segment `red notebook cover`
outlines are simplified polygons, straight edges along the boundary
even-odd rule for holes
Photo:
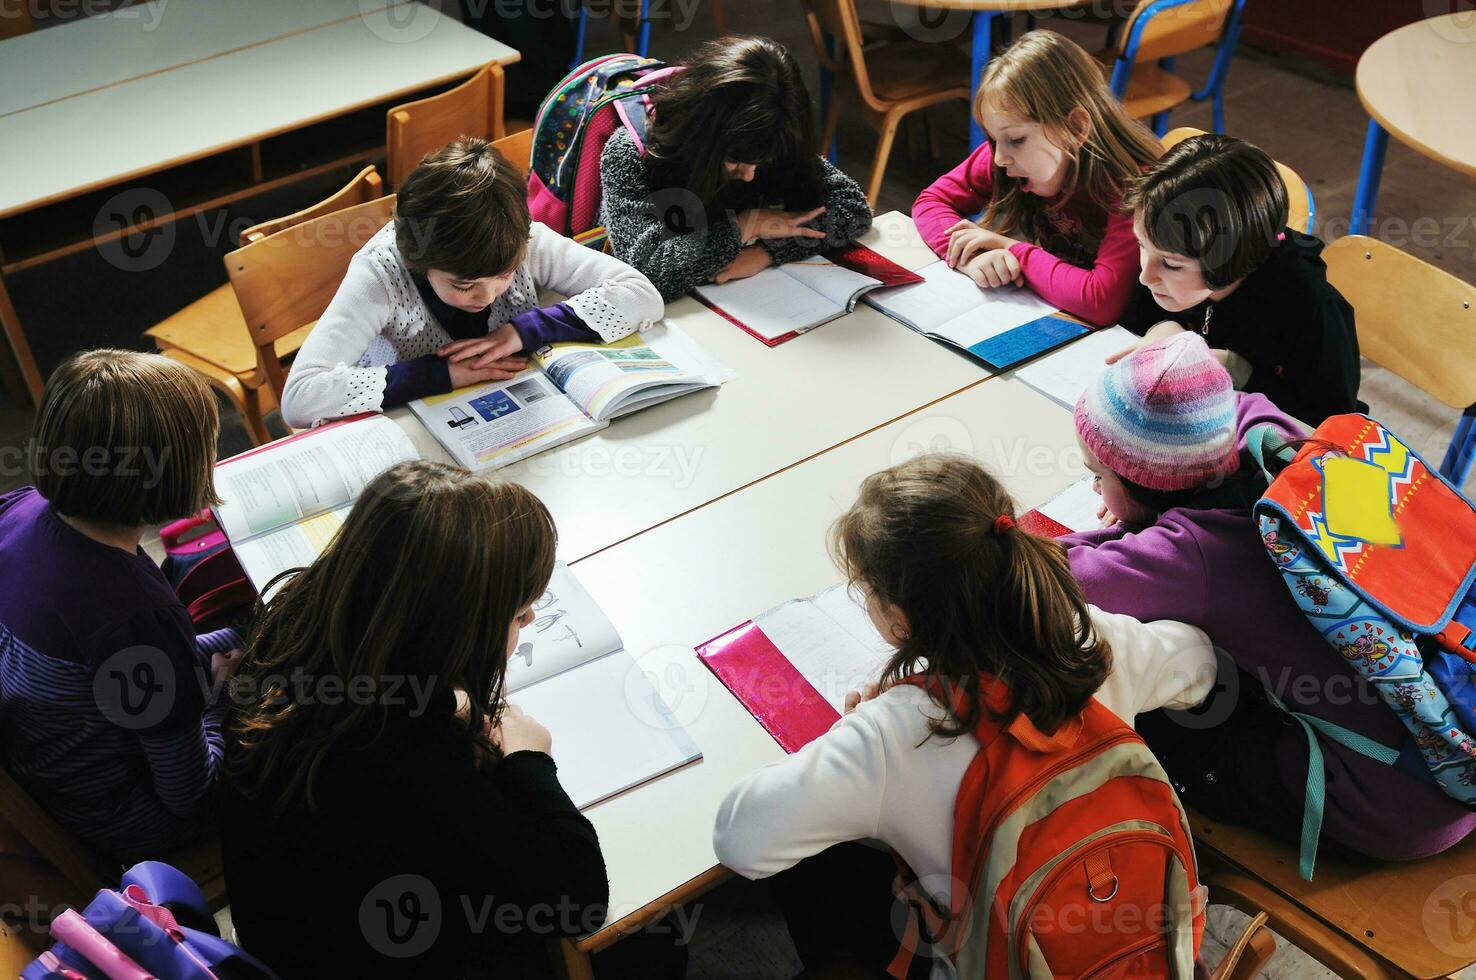
[[[1035,508],[1021,515],[1017,522],[1019,528],[1040,537],[1056,538],[1073,533],[1070,528],[1047,516]]]
[[[833,263],[878,280],[883,288],[924,282],[923,277],[904,268],[863,245],[852,244],[841,248],[827,250],[821,254]],[[764,337],[716,305],[693,293],[698,301],[766,346],[774,347],[798,337],[801,333],[794,331],[771,338]]]
[[[841,717],[769,639],[755,623],[749,621],[699,646],[699,658],[751,713],[786,752],[792,753],[826,732]]]

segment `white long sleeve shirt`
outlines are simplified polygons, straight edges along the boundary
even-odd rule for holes
[[[971,734],[948,740],[930,733],[930,720],[942,717],[943,709],[920,687],[899,684],[845,715],[830,731],[792,755],[754,771],[732,788],[719,809],[713,843],[721,863],[750,879],[769,877],[841,841],[880,840],[901,855],[935,899],[946,904],[953,836],[953,806],[963,775],[980,745]],[[1112,646],[1113,668],[1095,698],[1130,725],[1139,713],[1164,707],[1189,708],[1202,702],[1213,688],[1217,662],[1208,636],[1196,628],[1168,620],[1147,624],[1089,606],[1093,628]],[[952,977],[951,965],[936,964],[934,977]]]
[[[355,254],[337,292],[295,358],[285,388],[281,409],[284,422],[295,427],[382,408],[388,365],[431,354],[453,340],[428,309],[395,242],[395,221],[390,221]],[[649,326],[664,314],[664,304],[655,287],[642,273],[613,257],[566,239],[536,221],[532,223],[526,256],[507,289],[488,309],[489,331],[538,306],[540,289],[559,293],[578,317],[608,343]]]

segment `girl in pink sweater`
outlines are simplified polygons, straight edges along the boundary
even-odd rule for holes
[[[924,190],[914,203],[912,215],[922,237],[939,256],[984,288],[1023,284],[1065,311],[1098,325],[1114,323],[1126,308],[1139,274],[1139,256],[1130,216],[1120,204],[1127,185],[1162,154],[1161,144],[1143,125],[1127,116],[1104,82],[1101,68],[1074,42],[1049,30],[1029,31],[990,64],[982,77],[973,111],[989,138],[965,161]],[[969,218],[983,210],[978,223]]]

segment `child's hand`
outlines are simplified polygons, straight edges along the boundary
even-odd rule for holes
[[[966,220],[961,220],[948,229],[949,245],[945,259],[949,268],[957,268],[967,263],[979,252],[998,249],[1008,249],[1015,241],[997,233],[983,228],[974,222]]]
[[[509,380],[528,367],[527,357],[509,357],[491,363],[484,367],[473,367],[464,362],[452,363],[448,366],[452,390],[475,384],[491,381]]]
[[[719,284],[734,280],[751,277],[772,264],[772,258],[766,250],[759,246],[754,245],[743,248],[732,262],[715,275],[714,282]]]
[[[211,671],[214,681],[219,682],[230,679],[244,660],[244,652],[238,648],[222,653],[211,654]]]
[[[1119,519],[1113,514],[1105,502],[1099,508],[1097,515],[1101,528],[1108,528],[1117,524]]]
[[[482,337],[456,341],[444,346],[437,351],[439,356],[449,359],[452,363],[469,362],[468,367],[483,368],[495,362],[503,360],[523,350],[523,340],[510,322]]]
[[[1185,332],[1185,328],[1176,322],[1164,320],[1156,324],[1145,333],[1144,337],[1121,350],[1107,357],[1105,363],[1110,365],[1130,355],[1142,347],[1176,333]]]
[[[507,756],[519,751],[533,751],[551,755],[552,737],[546,728],[514,704],[507,704],[503,710],[499,726],[490,731],[490,740]]]
[[[866,682],[857,690],[850,691],[845,695],[843,703],[844,709],[842,714],[848,714],[855,710],[859,704],[876,698],[880,692],[879,685],[875,682]]]
[[[1023,274],[1018,260],[1007,250],[996,249],[979,253],[957,269],[966,275],[982,288],[995,288],[1007,285],[1023,285]]]
[[[751,209],[738,213],[737,218],[741,241],[747,241],[755,237],[767,239],[798,238],[826,238],[826,232],[804,226],[826,213],[824,206],[805,212],[776,210],[772,209]]]

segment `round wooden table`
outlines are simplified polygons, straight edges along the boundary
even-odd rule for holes
[[[1373,43],[1361,56],[1356,71],[1357,92],[1370,120],[1350,228],[1353,234],[1368,234],[1390,134],[1420,153],[1464,173],[1476,175],[1476,109],[1472,106],[1476,87],[1476,10],[1428,18],[1395,30]]]
[[[1022,12],[1029,14],[1077,9],[1090,6],[1096,0],[891,0],[895,4],[917,8],[921,11],[951,11],[972,13],[972,58],[969,111],[970,119],[970,147],[975,149],[983,142],[984,134],[977,120],[973,118],[972,106],[982,74],[989,60],[993,25],[997,17]]]

